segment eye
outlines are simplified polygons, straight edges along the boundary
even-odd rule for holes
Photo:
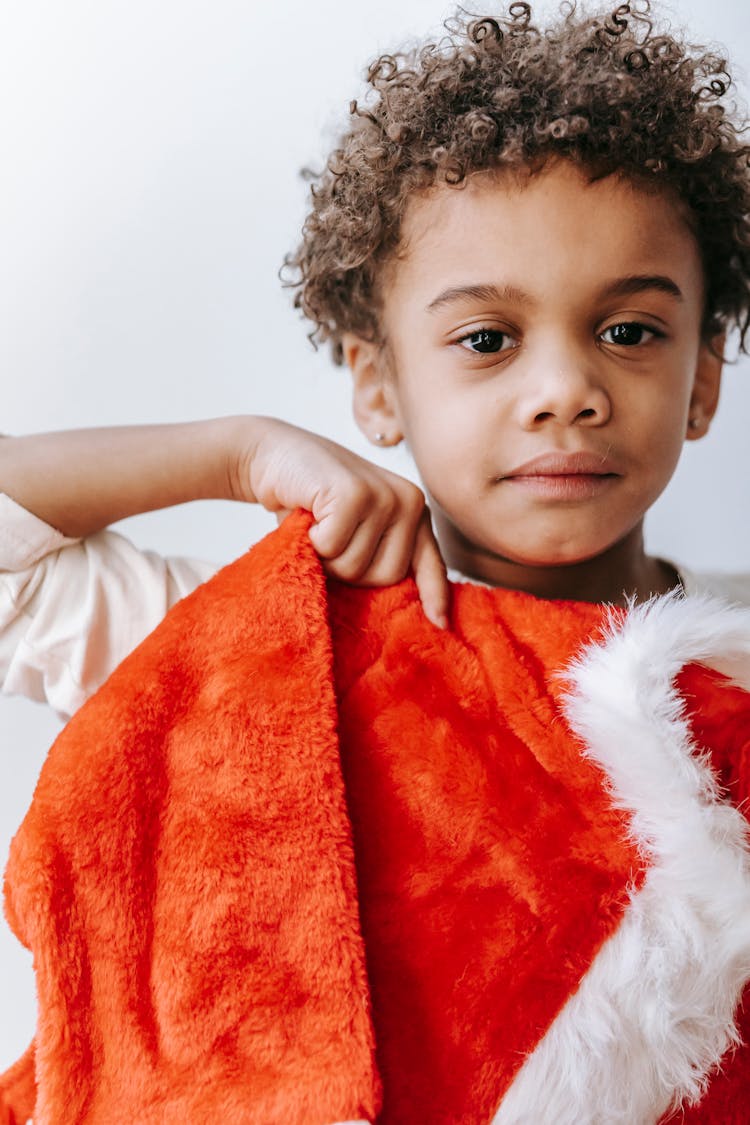
[[[602,333],[601,338],[606,343],[622,346],[631,347],[646,343],[650,340],[661,336],[662,334],[637,322],[623,322],[611,326]]]
[[[491,354],[507,350],[516,345],[517,341],[506,333],[493,329],[483,328],[472,332],[455,341],[466,349],[481,354]]]

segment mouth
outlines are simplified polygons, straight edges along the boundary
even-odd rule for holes
[[[620,476],[608,455],[595,454],[584,451],[568,453],[557,450],[534,457],[499,477],[499,482],[506,482],[513,486],[550,499],[566,499],[573,500],[590,498],[608,489]]]

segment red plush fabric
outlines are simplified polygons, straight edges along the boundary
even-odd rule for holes
[[[35,1107],[36,1093],[34,1063],[35,1049],[33,1042],[21,1058],[3,1075],[0,1090],[0,1125],[23,1125],[30,1119]]]
[[[379,1098],[363,947],[358,923],[354,859],[336,742],[336,720],[323,577],[313,556],[290,549],[305,533],[298,520],[180,603],[70,722],[49,753],[30,810],[12,845],[6,880],[6,912],[17,935],[34,951],[39,1007],[36,1043],[36,1125],[226,1122],[257,1125],[321,1125],[375,1115]]]
[[[642,859],[626,839],[625,817],[612,808],[597,770],[583,759],[558,706],[555,676],[602,625],[602,607],[545,602],[507,591],[461,586],[454,588],[451,634],[442,636],[424,619],[412,584],[374,594],[333,586],[330,606],[344,776],[355,839],[360,902],[384,1099],[380,1121],[390,1124],[488,1123],[526,1053],[535,1046],[621,917],[629,887],[643,876]]]
[[[421,612],[413,582],[377,592],[326,584],[306,535],[307,519],[296,517],[178,606],[67,726],[50,753],[29,813],[13,844],[6,884],[6,911],[17,934],[34,950],[40,1006],[36,1059],[36,1125],[226,1121],[238,1125],[323,1125],[362,1117],[386,1125],[487,1125],[527,1052],[535,1047],[621,918],[630,892],[645,876],[645,860],[627,836],[627,816],[613,809],[598,769],[584,758],[561,713],[558,672],[602,627],[601,607],[544,602],[513,592],[456,586],[449,634],[433,629]],[[7,1125],[25,1119],[31,1070],[28,1065],[1,1080]],[[700,676],[689,682],[697,724],[704,718],[703,691],[722,693],[726,685]],[[724,1099],[727,1106],[747,1084],[744,1070]],[[723,746],[720,719],[701,733]]]
[[[712,767],[732,802],[748,816],[750,812],[750,693],[732,685],[718,673],[692,664],[683,670],[678,681],[696,743],[708,752]],[[724,1057],[719,1074],[713,1076],[707,1092],[698,1106],[681,1111],[670,1119],[688,1125],[747,1125],[750,1120],[750,1049],[744,1046]],[[737,1018],[738,1028],[744,1044],[750,1044],[750,986],[745,990]]]

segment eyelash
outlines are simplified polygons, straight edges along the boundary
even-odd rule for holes
[[[611,325],[600,334],[601,338],[607,333],[619,328],[639,329],[643,333],[647,333],[649,338],[663,338],[664,333],[637,321],[624,321]],[[479,328],[459,338],[456,343],[463,346],[466,341],[483,336],[492,336],[499,337],[505,340],[515,340],[511,335],[497,329],[487,328]],[[504,351],[509,351],[513,348],[498,348],[494,350],[476,351],[470,348],[465,348],[477,355],[498,354]],[[641,339],[634,343],[626,344],[613,341],[606,341],[617,347],[637,347],[650,341]]]
[[[511,340],[515,339],[511,335],[492,328],[479,328],[463,336],[456,341],[457,344],[462,345],[467,341],[482,336],[493,336],[502,338],[504,340]],[[497,354],[491,350],[482,352],[469,348],[464,349],[470,351],[474,354],[484,355],[489,354]],[[498,348],[496,352],[511,350],[506,348]]]
[[[648,334],[649,338],[663,338],[664,334],[653,328],[636,321],[625,321],[612,325],[605,329],[601,336],[618,328],[624,328],[637,329]],[[639,340],[637,344],[623,344],[617,345],[616,341],[612,341],[613,346],[636,347],[645,341]]]

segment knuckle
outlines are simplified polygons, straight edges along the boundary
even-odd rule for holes
[[[348,477],[342,489],[342,499],[345,505],[351,508],[360,508],[367,503],[371,495],[371,490],[369,486],[362,478],[356,477]]]
[[[397,515],[400,509],[399,499],[395,492],[389,490],[379,496],[376,505],[378,512],[386,523],[390,524]]]
[[[406,482],[407,487],[404,494],[404,502],[408,509],[416,516],[421,516],[425,506],[425,496],[421,489],[416,485],[411,482]]]

